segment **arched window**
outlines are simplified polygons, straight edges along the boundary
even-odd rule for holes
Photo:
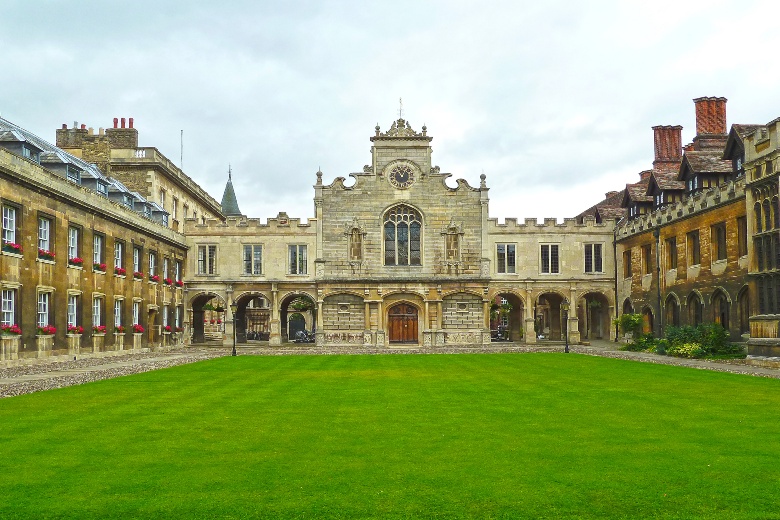
[[[714,322],[720,324],[724,329],[729,330],[729,310],[730,304],[725,294],[718,290],[713,297]]]
[[[384,227],[385,265],[421,265],[421,228],[422,220],[420,214],[414,209],[405,205],[400,205],[392,208],[385,213]]]
[[[767,231],[772,228],[772,213],[769,199],[765,199],[763,202],[764,222],[764,230]]]
[[[665,321],[666,325],[670,325],[676,327],[680,325],[679,321],[680,315],[680,307],[675,297],[671,295],[667,299],[666,304]]]
[[[687,306],[688,308],[688,324],[694,326],[701,324],[703,320],[703,303],[699,297],[697,293],[692,293],[688,298]]]
[[[762,232],[762,219],[761,204],[757,201],[754,206],[755,219],[756,227],[756,232]]]
[[[623,303],[623,314],[633,314],[633,306],[629,298],[626,298]]]

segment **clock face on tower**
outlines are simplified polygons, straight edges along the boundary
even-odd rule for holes
[[[393,167],[388,174],[388,179],[391,185],[398,189],[405,189],[410,187],[415,181],[413,168],[406,164],[401,164]]]

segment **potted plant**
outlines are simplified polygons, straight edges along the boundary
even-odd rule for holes
[[[138,334],[144,333],[145,331],[142,325],[138,324],[134,324],[133,327],[133,333]]]
[[[126,274],[126,269],[121,267],[115,267],[114,271],[116,276],[125,276]]]
[[[106,264],[104,263],[93,263],[93,269],[94,271],[105,272],[106,270]]]
[[[38,327],[38,334],[41,335],[53,335],[56,333],[56,329],[54,326],[50,325],[46,325],[42,327]]]
[[[121,334],[125,333],[125,327],[121,325],[117,325],[116,327],[115,325],[114,333],[117,334]]]
[[[23,249],[21,245],[16,243],[9,242],[5,242],[2,247],[2,250],[6,252],[18,254],[23,254]]]
[[[68,259],[68,264],[73,266],[77,266],[79,267],[83,266],[83,259],[79,257],[73,257]]]
[[[38,258],[45,260],[54,261],[55,257],[55,253],[52,251],[43,249],[39,249],[38,252]]]
[[[160,279],[159,275],[150,275],[149,279],[150,281],[155,283],[159,283]]]
[[[176,286],[180,288],[183,287],[184,284],[182,280],[177,280],[174,282]]]
[[[137,280],[142,280],[144,276],[143,272],[138,271],[134,271],[136,272],[133,272],[133,278]]]
[[[93,334],[105,334],[107,329],[105,325],[97,325],[93,326]]]
[[[171,333],[172,331],[172,327],[170,325],[166,325],[164,328],[164,332],[167,333]]]
[[[0,328],[0,333],[3,335],[14,336],[18,336],[22,334],[20,327],[16,324],[12,325],[2,325]]]
[[[84,330],[83,326],[77,325],[68,325],[67,328],[67,333],[70,334],[83,334]]]
[[[165,278],[163,281],[165,285],[170,286],[173,284],[173,280],[170,278]]]

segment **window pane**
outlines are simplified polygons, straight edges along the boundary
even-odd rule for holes
[[[262,274],[262,246],[256,245],[254,247],[254,251],[253,274],[259,275]]]
[[[559,273],[558,245],[550,245],[550,273]]]
[[[591,244],[585,244],[585,272],[588,273],[593,272],[593,257],[592,259],[593,245]]]
[[[603,272],[602,253],[602,244],[593,244],[594,262],[594,272]]]
[[[384,227],[385,233],[385,265],[396,265],[395,244],[395,226],[392,222],[387,222]]]
[[[541,273],[550,273],[550,260],[549,245],[541,245]]]
[[[243,260],[244,268],[244,274],[252,274],[252,246],[249,245],[245,245],[244,248]]]
[[[290,245],[289,248],[289,270],[290,274],[297,274],[297,246]]]
[[[307,274],[307,246],[301,245],[299,247],[298,258],[299,266],[298,270],[298,274]]]
[[[515,273],[515,258],[516,260],[515,247],[517,247],[513,244],[507,244],[507,273]]]
[[[409,265],[409,234],[408,225],[404,222],[397,224],[397,241],[398,265]]]
[[[503,244],[497,244],[497,273],[506,273],[506,246]]]
[[[412,222],[409,227],[410,229],[410,265],[421,265],[420,242],[420,233],[421,227],[418,222]]]

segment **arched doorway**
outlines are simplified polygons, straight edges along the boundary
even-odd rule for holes
[[[237,308],[235,317],[236,339],[238,343],[243,343],[256,340],[265,341],[269,340],[270,330],[270,317],[271,311],[268,298],[262,293],[254,293],[243,294],[236,299]]]
[[[544,293],[538,297],[535,308],[535,329],[538,339],[543,340],[554,340],[558,341],[563,338],[562,331],[562,315],[561,304],[563,301],[563,297],[556,293]]]
[[[719,324],[728,331],[730,326],[729,319],[729,313],[730,303],[727,295],[721,290],[716,290],[712,300],[713,304],[714,322]]]
[[[583,323],[582,333],[584,339],[602,339],[609,336],[610,325],[609,314],[609,302],[606,296],[600,293],[593,292],[591,293],[586,293],[579,301],[577,310],[580,323]]]
[[[223,299],[215,293],[203,293],[195,296],[191,301],[192,319],[192,343],[202,343],[211,340],[221,340],[223,323],[226,305]]]
[[[643,334],[652,334],[654,329],[654,321],[653,316],[652,309],[648,307],[644,307],[642,311],[642,315],[643,319],[642,324],[643,324],[642,329]]]
[[[738,296],[739,327],[740,334],[749,334],[750,330],[749,322],[750,310],[748,287],[744,287],[740,292]]]
[[[524,334],[529,332],[523,330],[523,316],[524,316],[522,299],[511,293],[499,293],[493,299],[491,303],[490,316],[490,322],[491,336],[495,339],[511,341],[522,341]]]
[[[294,314],[298,314],[304,318],[304,327],[314,332],[316,320],[316,306],[313,299],[307,294],[303,293],[298,293],[289,295],[282,300],[280,311],[280,320],[282,341],[289,341],[294,339],[294,332],[300,329],[296,329],[292,334],[290,331],[290,319]],[[294,327],[298,327],[301,323],[296,319]]]
[[[392,344],[418,344],[418,310],[415,306],[405,303],[400,303],[393,306],[388,309],[388,328],[389,342]]]
[[[626,298],[623,303],[623,307],[622,314],[633,314],[634,312],[633,306],[629,298]]]
[[[665,324],[676,327],[680,327],[680,306],[679,302],[674,294],[669,294],[666,300],[665,307]]]
[[[288,337],[294,339],[295,339],[298,332],[306,330],[306,321],[304,315],[299,312],[294,312],[290,314],[288,321]]]

